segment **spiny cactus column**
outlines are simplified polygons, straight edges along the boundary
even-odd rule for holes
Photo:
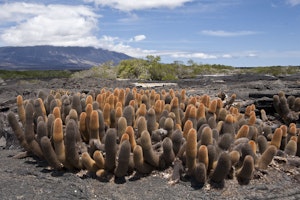
[[[192,174],[194,169],[196,166],[197,147],[197,134],[195,129],[193,127],[188,133],[187,137],[186,152],[186,165],[188,169],[188,174],[190,175]]]
[[[198,161],[204,164],[205,168],[208,169],[209,159],[208,154],[208,150],[206,145],[201,145],[198,150]]]
[[[138,118],[137,121],[137,132],[136,137],[139,138],[140,138],[142,132],[146,130],[147,132],[147,125],[146,118],[143,116],[142,116]]]
[[[134,109],[131,105],[127,105],[123,110],[123,117],[125,117],[127,122],[127,126],[133,126],[134,124],[134,119],[135,115],[134,113]]]
[[[182,123],[180,114],[179,101],[177,97],[174,97],[171,102],[171,112],[173,112],[175,114],[176,118],[176,124],[178,124],[182,126]]]
[[[198,184],[201,188],[204,185],[207,179],[207,170],[204,163],[200,162],[198,163],[197,163],[194,169],[194,171],[193,175],[195,180],[195,184],[197,184],[194,186],[198,186]]]
[[[241,168],[236,174],[237,179],[240,184],[249,184],[249,183],[253,176],[254,168],[254,161],[252,157],[253,156],[247,155],[244,160],[243,164]]]
[[[80,115],[82,111],[82,109],[80,97],[79,95],[73,95],[72,101],[71,108],[76,110],[77,114]]]
[[[26,142],[28,143],[29,147],[34,154],[40,158],[42,158],[44,157],[41,149],[38,143],[35,139],[34,127],[33,120],[33,111],[34,113],[33,105],[30,103],[28,103],[25,108],[25,111],[26,117],[24,130]]]
[[[105,125],[108,127],[110,127],[111,124],[110,115],[111,110],[110,105],[109,103],[105,103],[103,110],[103,114]]]
[[[217,187],[224,187],[225,182],[225,178],[226,178],[231,168],[231,160],[229,154],[225,152],[223,152],[218,160],[217,165],[212,174],[210,178],[210,182],[212,186]]]
[[[273,159],[273,158],[276,154],[277,150],[277,147],[273,145],[270,145],[261,156],[258,161],[257,166],[260,169],[267,169],[268,165],[270,164]]]
[[[155,131],[157,129],[157,125],[155,111],[153,108],[150,108],[147,112],[146,116],[147,122],[147,129],[150,134],[151,135],[153,131]]]
[[[287,155],[294,156],[296,155],[297,151],[297,142],[293,140],[290,140],[285,147],[284,151]]]
[[[53,143],[55,152],[58,159],[66,168],[71,168],[70,164],[66,163],[66,155],[65,150],[64,137],[62,120],[60,118],[56,118],[58,119],[55,119],[53,127]]]
[[[117,126],[117,132],[118,140],[120,141],[123,134],[124,134],[127,127],[127,121],[125,117],[121,117],[118,119]]]
[[[89,134],[90,132],[89,139],[89,143],[90,147],[89,152],[91,155],[93,154],[95,150],[97,150],[101,149],[101,143],[99,133],[99,118],[98,111],[94,110],[91,113],[90,117],[89,126],[90,129]]]
[[[24,106],[23,97],[20,95],[18,95],[17,98],[17,107],[18,115],[20,120],[23,125],[25,124],[25,110]]]
[[[235,136],[236,139],[244,137],[248,137],[247,136],[249,132],[249,126],[245,124],[243,125],[242,125]]]
[[[20,145],[27,151],[30,151],[30,149],[29,145],[26,140],[25,137],[24,133],[19,124],[14,113],[10,112],[8,115],[8,120],[9,124],[11,127],[18,140]],[[24,113],[25,115],[25,110]],[[25,120],[25,117],[24,118]]]
[[[55,118],[56,117],[52,114],[49,114],[48,116],[47,123],[47,127],[48,137],[51,138],[52,137],[53,129],[53,125]]]
[[[164,123],[164,129],[167,130],[167,137],[171,137],[173,133],[174,129],[174,122],[172,118],[170,117],[166,118],[166,119]]]
[[[89,138],[92,139],[96,139],[100,141],[99,130],[99,116],[97,111],[95,110],[94,109],[91,113],[90,117],[89,126],[90,130],[90,134]]]
[[[213,144],[213,142],[212,129],[209,127],[205,127],[204,129],[203,127],[201,138],[201,145],[206,145],[206,146],[210,144]]]
[[[235,165],[239,164],[240,159],[240,155],[239,151],[235,150],[230,151],[229,153],[231,160],[232,166],[237,166]]]
[[[78,133],[78,127],[75,121],[76,120],[70,119],[67,124],[66,127],[66,134],[65,147],[65,151],[66,161],[73,167],[77,169],[81,169],[82,168],[82,164],[78,151],[76,142],[76,138]]]
[[[96,161],[92,158],[91,157],[88,152],[83,152],[81,156],[83,166],[91,173],[95,173],[100,169],[96,163]]]
[[[273,145],[278,149],[280,148],[282,136],[282,129],[278,128],[277,128],[274,133],[270,144]]]
[[[151,165],[156,168],[159,166],[159,157],[154,151],[152,148],[151,139],[150,135],[148,131],[143,131],[141,135],[141,145],[143,153],[143,154],[145,161]]]
[[[100,152],[102,151],[96,150],[93,155],[93,159],[95,160],[95,163],[99,169],[99,170],[104,169],[105,165],[105,160],[102,153]]]
[[[55,169],[61,169],[63,168],[63,164],[59,161],[53,148],[50,140],[47,136],[43,136],[40,141],[41,148],[44,155],[44,157],[47,161],[49,165]]]
[[[160,157],[160,168],[163,169],[164,169],[170,166],[173,162],[175,158],[175,155],[173,151],[173,145],[172,140],[168,137],[166,137],[163,141],[162,145],[163,147],[163,152]]]
[[[151,173],[152,170],[154,170],[154,167],[149,164],[145,162],[143,154],[143,150],[141,146],[137,145],[136,146],[133,151],[134,168],[136,169],[138,173],[144,174],[148,174]]]
[[[102,111],[98,109],[97,112],[98,112],[99,126],[99,135],[101,142],[105,142],[104,141],[106,130],[105,124],[104,120],[103,113]]]
[[[220,135],[227,133],[231,133],[231,134],[235,135],[235,130],[233,122],[234,124],[234,118],[231,114],[227,114],[224,123],[223,121],[222,127],[220,131]]]
[[[116,160],[117,146],[116,142],[117,136],[116,130],[112,128],[109,128],[107,131],[106,135],[105,144],[105,150],[106,154],[105,159],[105,170],[109,172],[113,173],[116,166]]]
[[[37,135],[36,139],[37,137],[37,141],[40,145],[41,143],[41,138],[45,136],[48,137],[47,129],[47,125],[44,121],[40,121],[39,123],[38,121],[37,128]]]
[[[193,128],[193,124],[191,120],[187,120],[184,125],[183,128],[183,136],[187,141],[188,133],[190,130],[191,129]]]
[[[124,140],[121,144],[120,149],[118,155],[118,163],[115,169],[114,173],[116,177],[120,178],[126,176],[128,171],[129,166],[130,154],[131,150],[131,146],[129,140]]]
[[[84,142],[88,142],[90,138],[89,139],[89,134],[86,123],[87,116],[86,112],[82,112],[79,117],[79,130],[82,138]]]
[[[288,131],[288,127],[285,125],[281,125],[280,128],[282,131],[282,135],[280,147],[280,150],[284,150],[286,145],[287,145],[288,139],[287,141]]]
[[[127,126],[125,130],[125,133],[127,133],[129,137],[129,141],[131,146],[132,151],[135,147],[136,145],[136,143],[134,131],[132,127],[133,126]]]
[[[210,117],[212,117],[216,118],[216,113],[215,115],[217,108],[217,101],[216,99],[211,101],[207,112],[206,117],[207,121]]]
[[[268,145],[266,137],[263,135],[259,135],[257,139],[257,143],[260,154],[263,154],[266,149],[267,149]]]
[[[177,154],[179,151],[183,142],[183,138],[181,130],[178,129],[174,131],[171,137],[173,145],[173,150],[175,155],[177,155]]]

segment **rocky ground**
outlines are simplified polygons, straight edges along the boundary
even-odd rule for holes
[[[81,177],[76,172],[56,172],[48,169],[45,162],[29,157],[22,159],[11,158],[22,151],[7,122],[7,114],[11,111],[16,112],[16,95],[22,95],[26,99],[35,97],[40,90],[51,91],[49,90],[63,89],[72,91],[87,92],[94,89],[122,87],[134,87],[134,80],[121,80],[115,81],[111,80],[87,79],[13,80],[0,81],[0,195],[0,199],[253,199],[300,199],[300,165],[299,157],[290,157],[283,159],[276,157],[266,171],[256,171],[253,180],[247,185],[239,185],[236,179],[226,180],[224,189],[214,189],[207,183],[201,188],[192,188],[190,181],[181,180],[175,185],[168,184],[171,169],[163,171],[155,171],[148,176],[139,178],[131,177],[126,177],[126,182],[121,184],[112,181],[105,182],[92,177],[85,176]],[[238,95],[236,102],[242,104],[242,109],[247,105],[254,103],[258,110],[264,108],[267,112],[269,119],[276,125],[280,125],[281,121],[277,117],[272,106],[272,96],[280,91],[284,91],[288,95],[300,96],[300,82],[299,75],[278,77],[244,74],[225,76],[202,76],[195,79],[183,80],[172,82],[174,84],[163,83],[152,85],[158,90],[163,88],[186,89],[187,95],[206,94],[215,97],[218,93],[223,92],[229,96],[234,93]],[[151,86],[139,82],[136,87]]]

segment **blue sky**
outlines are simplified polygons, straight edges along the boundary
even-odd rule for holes
[[[0,46],[20,46],[43,45],[76,46],[92,46],[125,53],[134,57],[144,58],[148,55],[156,55],[161,56],[163,62],[186,61],[191,60],[198,63],[223,64],[234,66],[300,65],[300,0],[142,0],[39,0],[26,0],[22,1],[0,0]]]

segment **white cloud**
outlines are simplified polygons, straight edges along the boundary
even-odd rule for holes
[[[140,58],[144,57],[148,55],[158,55],[158,52],[154,50],[147,50],[139,48],[135,48],[130,46],[126,44],[127,42],[131,40],[125,41],[117,37],[105,36],[103,36],[103,37],[99,39],[99,43],[98,47],[105,48],[103,49],[108,49],[112,51],[120,52],[124,53],[133,57]]]
[[[219,53],[214,54],[202,52],[184,52],[177,50],[155,50],[130,47],[130,42],[138,42],[146,39],[146,36],[142,34],[134,36],[131,38],[127,39],[105,35],[101,37],[97,37],[98,21],[101,16],[97,14],[91,7],[85,6],[79,6],[52,4],[48,5],[29,3],[8,3],[6,4],[0,4],[0,23],[1,27],[0,32],[0,44],[18,46],[44,45],[69,46],[92,46],[118,52],[121,52],[134,57],[143,58],[149,55],[156,55],[179,59],[230,59],[238,57],[251,57],[257,55],[252,52],[246,52],[242,55],[238,53]],[[234,32],[216,31],[218,36],[234,36],[241,35],[254,34],[257,32],[246,31]],[[147,8],[145,1],[138,1],[139,6],[133,9]],[[164,6],[171,8],[174,3],[180,0],[169,1],[168,7],[165,0],[160,1],[165,2]],[[157,3],[155,7],[159,7],[163,4],[158,4],[157,1],[152,1]],[[206,31],[206,33],[213,33],[213,31]],[[183,0],[180,2],[188,2]],[[126,4],[125,0],[123,3]]]
[[[258,32],[252,31],[237,31],[233,32],[221,30],[204,30],[200,32],[203,33],[201,34],[212,36],[225,37],[229,37],[242,36],[258,34]]]
[[[231,58],[234,57],[230,54],[224,54],[220,57],[225,58]]]
[[[248,57],[248,58],[252,57],[256,57],[258,56],[258,52],[254,51],[242,51],[238,52],[234,52],[226,53],[221,55],[220,58],[224,58],[229,59],[236,58],[234,59],[239,58],[244,58]]]
[[[257,54],[255,53],[249,53],[248,52],[247,57],[257,57]]]
[[[173,57],[173,58],[190,59],[201,59],[205,60],[210,59],[233,59],[251,57],[256,57],[258,56],[257,52],[253,51],[241,51],[241,52],[215,53],[213,54],[201,52],[192,53],[190,52],[170,52],[166,55]]]
[[[286,0],[286,2],[292,6],[296,6],[300,4],[300,0]]]
[[[24,3],[16,3],[4,4],[0,5],[0,24],[10,23],[8,28],[1,30],[0,35],[0,39],[2,44],[15,46],[22,45],[22,46],[29,45],[41,45],[45,44],[67,46],[92,46],[98,43],[98,39],[94,36],[93,32],[97,30],[97,23],[100,16],[94,13],[91,8],[84,6],[49,5]]]
[[[96,5],[105,6],[111,7],[119,10],[126,11],[139,10],[157,8],[168,8],[172,9],[184,5],[185,3],[193,1],[193,0],[144,0],[85,0],[85,2],[92,2],[96,4]]]
[[[66,46],[93,46],[99,48],[107,49],[113,51],[122,52],[134,57],[143,57],[150,54],[154,54],[157,52],[153,50],[145,50],[138,48],[134,48],[128,45],[129,42],[138,42],[146,39],[146,35],[137,35],[127,40],[121,39],[117,37],[107,36],[97,37],[96,32],[98,28],[98,20],[101,16],[96,14],[90,7],[84,6],[54,5],[49,5],[25,3],[0,4],[0,23],[7,27],[0,29],[0,44],[6,46],[22,46],[43,45]]]
[[[217,59],[218,57],[217,55],[202,53],[203,52],[193,53],[188,53],[182,52],[184,53],[174,53],[170,56],[176,58],[187,58],[185,59],[191,58],[206,59]]]
[[[138,35],[134,36],[134,37],[130,39],[130,42],[138,42],[146,39],[146,36],[144,35]]]
[[[137,14],[133,13],[126,13],[129,15],[127,17],[117,20],[122,23],[128,23],[135,22],[139,20],[139,16]]]
[[[138,48],[135,48],[129,45],[126,44],[132,40],[132,39],[127,40],[123,40],[117,37],[105,36],[103,36],[103,37],[99,39],[99,44],[102,44],[99,47],[110,50],[124,53],[133,57],[140,58],[144,58],[148,55],[160,56],[173,57],[171,58],[191,59],[189,58],[198,59],[216,59],[221,57],[223,56],[218,55],[202,53],[203,52],[193,52],[195,53],[187,52],[164,50],[150,50]]]

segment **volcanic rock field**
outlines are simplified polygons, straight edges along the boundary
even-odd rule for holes
[[[106,80],[93,78],[75,79],[15,79],[0,81],[0,199],[166,199],[300,199],[300,121],[299,117],[300,107],[300,85],[299,74],[279,77],[249,74],[236,74],[217,76],[200,76],[194,79],[187,79],[169,82],[145,82],[130,80]]]

